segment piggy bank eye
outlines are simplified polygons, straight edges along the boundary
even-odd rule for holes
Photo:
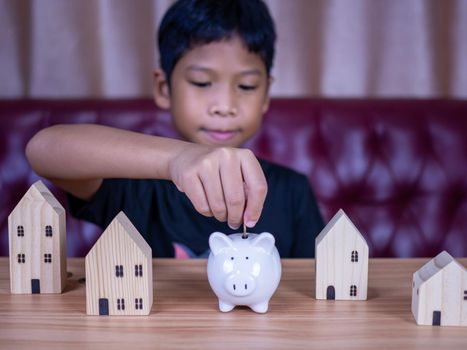
[[[234,257],[231,257],[231,260],[234,260]]]
[[[246,259],[247,260],[250,258],[247,256]]]

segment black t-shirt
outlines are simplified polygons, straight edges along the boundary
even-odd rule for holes
[[[106,179],[90,201],[83,201],[69,194],[68,197],[72,216],[95,223],[104,229],[121,210],[125,213],[152,248],[153,257],[174,257],[174,243],[188,248],[195,255],[205,255],[209,248],[208,239],[211,233],[217,231],[229,234],[242,231],[230,229],[227,223],[221,222],[212,217],[207,218],[197,212],[186,195],[180,192],[172,182],[167,180],[141,179]],[[254,228],[247,230],[254,233],[271,232],[276,239],[276,246],[282,258],[295,257],[314,257],[315,239],[323,227],[323,221],[307,178],[303,175],[289,169],[263,160],[259,160],[268,184],[268,192],[260,219]]]

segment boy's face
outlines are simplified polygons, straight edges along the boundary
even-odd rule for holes
[[[270,82],[263,60],[256,54],[250,53],[236,35],[228,40],[197,46],[185,53],[175,66],[172,74],[170,92],[163,72],[159,70],[155,72],[155,84],[154,95],[157,105],[162,108],[170,108],[174,124],[179,132],[186,140],[197,143],[209,145],[236,147],[240,146],[254,134],[261,124],[263,114],[267,111],[269,104],[269,98],[268,94]]]

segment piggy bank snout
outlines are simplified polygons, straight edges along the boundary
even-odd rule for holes
[[[250,294],[255,290],[256,286],[255,280],[251,276],[247,276],[236,274],[227,277],[224,282],[224,287],[231,295],[238,296],[246,296]]]

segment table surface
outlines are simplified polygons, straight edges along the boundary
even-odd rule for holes
[[[467,349],[467,327],[437,327],[416,325],[411,312],[411,294],[412,274],[429,259],[370,259],[368,301],[327,301],[314,299],[314,259],[286,259],[282,261],[283,271],[280,286],[271,300],[269,312],[265,314],[257,314],[245,307],[236,308],[227,314],[218,311],[217,299],[211,290],[207,280],[205,260],[154,259],[154,302],[150,316],[86,316],[85,309],[84,260],[80,258],[68,258],[69,276],[64,294],[48,295],[12,295],[9,291],[8,259],[3,256],[0,260],[0,349],[32,348],[63,349],[77,348],[108,349],[182,348],[205,349],[282,349],[305,348],[334,349]],[[465,267],[467,259],[458,259]]]

